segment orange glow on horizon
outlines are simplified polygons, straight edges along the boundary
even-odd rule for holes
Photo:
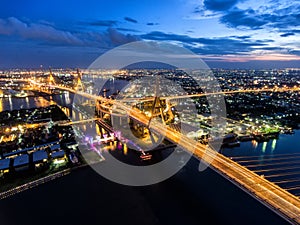
[[[240,62],[259,61],[283,61],[300,60],[300,56],[288,54],[260,54],[254,55],[234,55],[214,56],[203,56],[206,58],[205,61],[212,61],[231,62]]]

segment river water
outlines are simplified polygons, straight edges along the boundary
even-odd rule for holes
[[[278,139],[273,139],[266,142],[257,142],[255,141],[241,142],[239,147],[227,148],[222,149],[221,151],[224,155],[233,157],[236,156],[265,156],[284,154],[289,154],[300,153],[300,130],[295,130],[295,134],[280,134]]]

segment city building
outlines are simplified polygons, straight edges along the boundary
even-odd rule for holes
[[[62,150],[54,152],[51,153],[51,158],[54,164],[60,164],[65,163],[67,158],[66,157],[65,152]]]
[[[44,150],[39,150],[41,151],[37,151],[33,153],[33,163],[36,170],[43,168],[47,165],[48,165],[48,155],[46,151]]]
[[[25,154],[18,156],[15,158],[14,157],[13,167],[16,172],[28,170],[29,168],[29,156],[28,154]]]
[[[51,151],[55,151],[60,149],[61,148],[60,144],[56,144],[51,146],[50,147]]]
[[[5,159],[0,160],[0,177],[5,176],[5,174],[10,172],[10,165],[11,159],[9,158]]]

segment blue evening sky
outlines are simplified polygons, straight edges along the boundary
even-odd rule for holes
[[[165,41],[185,47],[200,55],[210,67],[237,68],[269,68],[300,67],[300,0],[189,0],[71,0],[54,0],[50,1],[32,0],[1,0],[0,11],[0,68],[15,68],[19,67],[36,68],[40,66],[65,67],[86,67],[102,53],[117,46],[134,41],[141,40]]]

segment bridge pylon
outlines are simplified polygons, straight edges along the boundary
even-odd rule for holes
[[[77,82],[75,88],[74,88],[76,91],[85,92],[85,90],[84,86],[82,82],[82,75],[80,71],[79,70],[78,68],[77,71]]]
[[[46,77],[46,85],[44,86],[40,86],[39,91],[49,94],[53,94],[55,90],[55,87],[54,87],[56,84],[54,76],[50,67],[49,68],[49,75],[50,76]]]
[[[83,92],[83,93],[87,92],[87,89],[82,81],[82,74],[78,68],[77,69],[77,82],[74,88],[76,91],[77,92]],[[90,99],[87,99],[83,97],[77,96],[78,99],[77,100],[79,104],[84,105],[95,106],[95,101]]]
[[[56,85],[55,81],[51,68],[49,68],[49,72],[48,83],[51,87],[51,85]]]

